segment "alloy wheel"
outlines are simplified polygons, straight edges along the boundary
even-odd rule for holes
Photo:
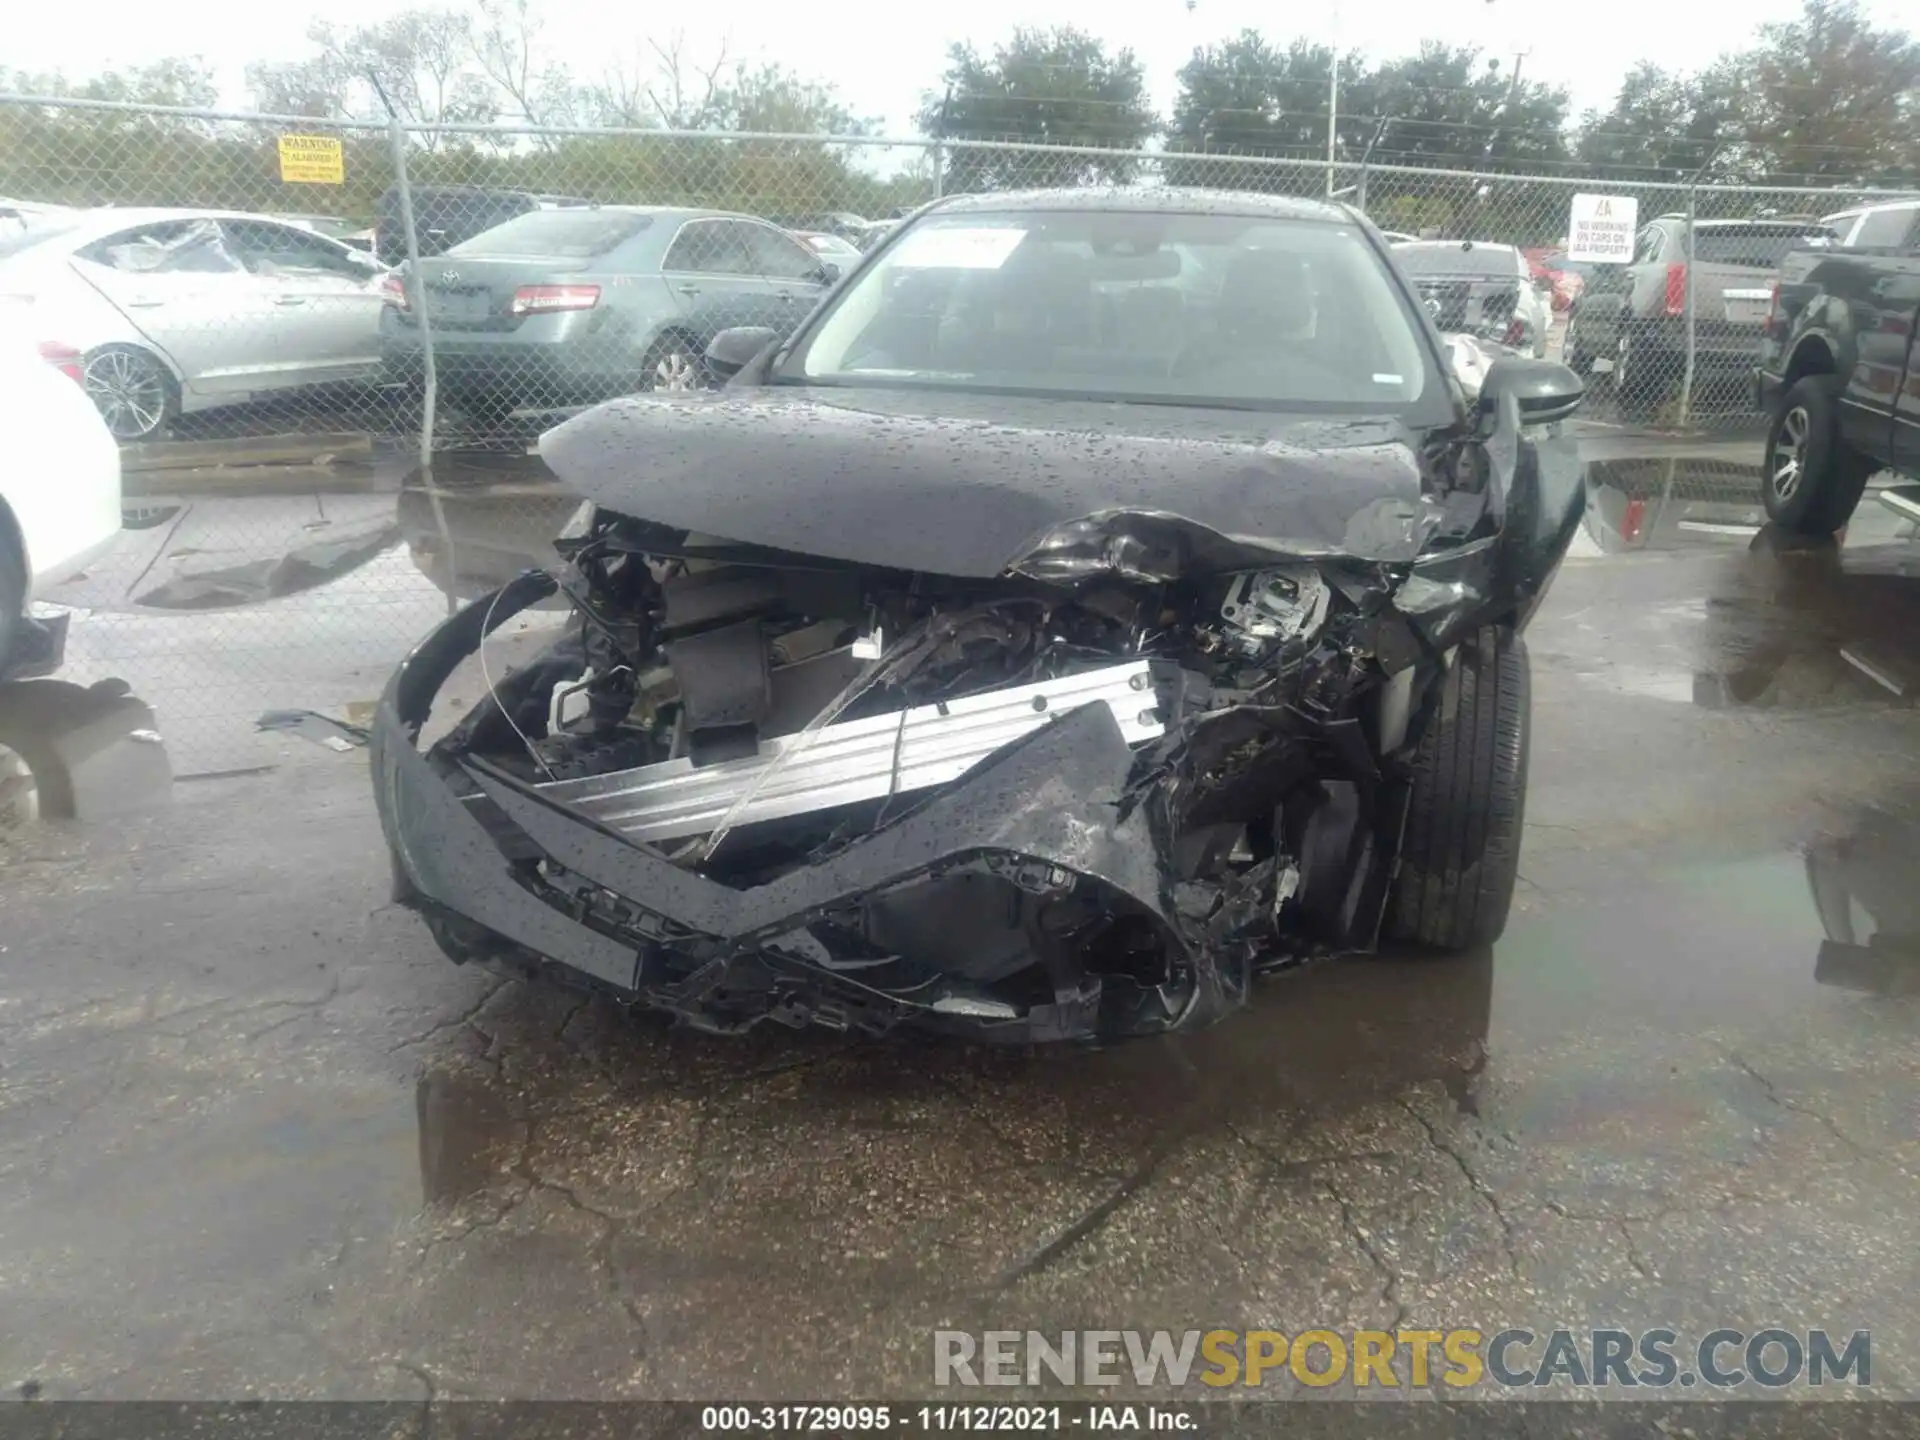
[[[699,363],[686,351],[672,350],[661,356],[655,363],[652,374],[653,388],[660,391],[681,392],[705,389],[706,385]]]
[[[166,415],[167,395],[166,379],[154,362],[128,350],[107,350],[87,360],[84,372],[85,388],[99,410],[111,433],[120,440],[137,440],[153,434],[160,428]]]
[[[1803,407],[1795,406],[1783,416],[1771,457],[1769,483],[1776,497],[1783,502],[1790,499],[1797,490],[1804,472],[1807,443],[1811,430],[1810,416]]]

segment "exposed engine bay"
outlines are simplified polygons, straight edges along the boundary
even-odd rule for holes
[[[709,1031],[738,1032],[768,1021],[877,1034],[908,1025],[1003,1041],[1097,1040],[1205,1025],[1242,1005],[1257,971],[1395,938],[1452,950],[1487,943],[1505,922],[1516,862],[1525,765],[1526,657],[1518,636],[1578,525],[1583,495],[1573,446],[1524,436],[1511,398],[1484,432],[1449,423],[1421,433],[1380,418],[1301,423],[983,397],[765,393],[609,402],[546,433],[540,454],[582,505],[549,570],[529,571],[447,619],[394,674],[372,726],[375,794],[395,862],[397,898],[419,910],[449,957],[596,985]],[[485,699],[421,749],[436,695],[491,631],[524,609],[568,605],[558,640],[518,668],[492,667]]]
[[[1150,1032],[1213,1018],[1238,1004],[1253,973],[1318,951],[1372,946],[1406,799],[1390,759],[1407,741],[1417,665],[1439,661],[1392,603],[1391,568],[1340,559],[1165,581],[1110,576],[1077,585],[1025,579],[959,580],[751,551],[602,511],[562,547],[568,561],[558,581],[575,607],[567,638],[505,682],[431,753],[472,771],[464,802],[499,832],[501,811],[554,803],[672,868],[737,891],[763,891],[965,798],[968,776],[1075,718],[1122,746],[1106,792],[1076,784],[1044,762],[1017,783],[1028,792],[992,825],[1000,844],[965,846],[826,904],[747,948],[685,933],[546,845],[525,859],[521,881],[598,932],[639,948],[638,993],[711,1029],[741,1029],[765,1019],[879,1031],[911,1018],[1040,1038]],[[1151,872],[1107,874],[1020,832],[1037,806],[1057,821],[1071,805],[1075,826],[1138,831],[1164,861]]]

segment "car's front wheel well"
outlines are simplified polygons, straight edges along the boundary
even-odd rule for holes
[[[651,356],[660,354],[675,346],[684,346],[689,353],[697,357],[704,354],[704,348],[697,334],[693,330],[677,324],[670,324],[660,328],[653,336],[645,348],[644,354]]]
[[[5,498],[0,495],[0,606],[24,607],[31,585],[32,570],[23,530]],[[20,592],[17,596],[7,593],[10,586],[17,583]],[[0,612],[0,626],[4,625],[11,616]]]
[[[1786,385],[1790,385],[1809,375],[1833,374],[1837,372],[1837,362],[1827,342],[1821,337],[1813,336],[1803,340],[1794,351],[1785,374]]]
[[[23,576],[31,573],[27,563],[28,559],[23,531],[5,497],[0,495],[0,553],[18,560]]]

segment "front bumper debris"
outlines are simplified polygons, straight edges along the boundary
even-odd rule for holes
[[[668,1010],[707,1029],[739,1029],[763,1019],[878,1032],[907,1020],[1012,1041],[1068,1039],[1208,1023],[1241,1003],[1245,967],[1216,957],[1240,952],[1217,941],[1231,918],[1213,896],[1204,913],[1183,914],[1166,830],[1154,805],[1135,803],[1126,793],[1147,695],[1125,728],[1112,703],[1084,703],[1058,716],[1028,711],[1036,721],[967,772],[964,781],[900,818],[812,863],[760,885],[737,889],[682,868],[565,801],[565,787],[538,787],[477,759],[418,749],[414,740],[445,678],[479,643],[490,614],[495,626],[553,591],[552,579],[535,571],[480,599],[441,625],[418,646],[390,681],[371,730],[371,757],[379,813],[395,858],[399,897],[431,912],[463,917],[522,951],[572,967],[622,995]],[[870,985],[875,959],[854,963],[834,950],[835,917],[860,898],[900,892],[963,871],[988,873],[1038,897],[1079,893],[1154,930],[1186,981],[1164,1013],[1143,1016],[1131,991],[1124,1002],[1066,951],[1041,956],[1049,993],[1021,1006],[958,976],[935,975],[908,995]],[[1132,666],[1087,675],[1096,702],[1115,679],[1133,696]],[[964,753],[932,757],[930,765],[964,760]]]

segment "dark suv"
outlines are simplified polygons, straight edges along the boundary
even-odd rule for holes
[[[1567,364],[1580,374],[1611,374],[1617,400],[1628,411],[1656,408],[1678,381],[1685,367],[1687,289],[1694,287],[1696,374],[1742,390],[1758,351],[1769,308],[1772,281],[1787,255],[1797,248],[1834,241],[1834,231],[1816,220],[1695,220],[1692,253],[1688,253],[1686,216],[1670,214],[1657,217],[1639,231],[1633,258],[1627,265],[1595,265],[1573,309],[1566,344]]]
[[[585,199],[479,186],[411,186],[417,243],[421,257],[435,256],[459,243],[518,216],[535,210],[589,205]],[[396,265],[407,258],[398,188],[389,188],[378,200],[374,247],[376,256],[383,264]]]

